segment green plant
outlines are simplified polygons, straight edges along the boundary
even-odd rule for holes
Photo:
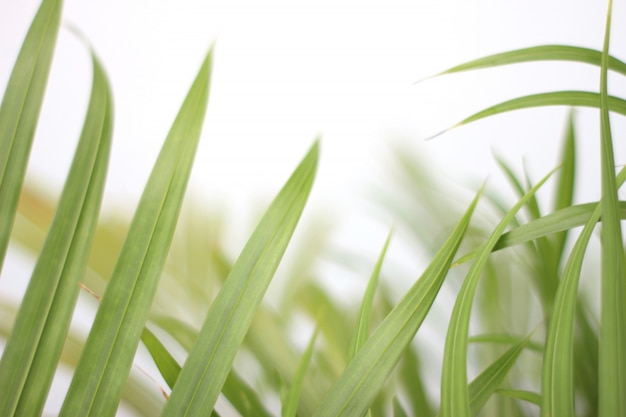
[[[7,340],[0,363],[0,415],[41,415],[59,362],[73,368],[73,378],[60,415],[114,415],[121,401],[145,415],[218,415],[217,401],[222,395],[241,416],[274,416],[277,407],[265,397],[279,397],[283,416],[440,415],[444,416],[495,415],[541,415],[626,416],[626,364],[621,353],[626,350],[626,271],[621,220],[626,217],[626,202],[618,201],[618,191],[626,178],[626,168],[616,175],[609,112],[626,114],[626,100],[608,95],[608,70],[626,75],[626,64],[608,55],[612,3],[609,7],[603,51],[555,45],[517,50],[473,61],[440,74],[546,59],[573,61],[597,66],[602,71],[599,92],[553,92],[519,98],[491,107],[460,122],[457,126],[506,111],[546,105],[591,106],[601,113],[602,195],[600,201],[573,206],[576,177],[576,138],[574,116],[570,116],[559,167],[534,184],[526,172],[522,178],[502,160],[497,160],[519,196],[511,208],[483,186],[463,211],[444,203],[438,189],[409,152],[397,152],[395,186],[381,193],[383,205],[399,220],[395,230],[404,230],[433,256],[430,264],[399,301],[392,295],[381,269],[394,234],[390,234],[375,262],[358,261],[374,267],[359,312],[351,311],[317,280],[314,265],[326,249],[325,236],[309,232],[306,246],[295,248],[293,272],[276,310],[261,302],[296,228],[313,184],[320,148],[316,141],[266,211],[240,255],[232,262],[221,246],[219,221],[204,212],[184,215],[178,220],[208,101],[212,55],[209,51],[169,132],[132,220],[97,222],[108,162],[113,120],[111,92],[102,65],[92,51],[93,75],[91,96],[81,138],[57,208],[22,185],[61,17],[61,0],[44,0],[26,37],[0,106],[0,260],[4,260],[10,238],[39,254],[26,294],[17,308],[12,300],[2,300],[1,332]],[[443,288],[457,292],[449,324],[438,328],[445,336],[439,403],[431,395],[422,350],[413,342]],[[586,249],[596,225],[600,224],[602,312],[596,318],[578,285]],[[79,296],[87,299],[94,293],[97,312],[86,340],[69,326]],[[146,346],[169,390],[132,371],[138,344]],[[552,213],[544,214],[535,193],[554,176],[557,182]],[[304,351],[294,347],[292,326],[299,317],[314,329]],[[470,319],[477,320],[479,332],[470,337]],[[576,237],[571,229],[582,226]]]

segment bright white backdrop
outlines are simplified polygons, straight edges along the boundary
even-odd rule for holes
[[[111,78],[115,102],[115,137],[106,201],[136,202],[160,146],[207,49],[215,41],[215,61],[210,104],[191,187],[207,196],[226,197],[271,193],[277,189],[317,134],[322,136],[323,154],[316,190],[322,194],[344,193],[351,184],[366,177],[386,140],[397,134],[416,142],[451,125],[463,117],[490,104],[522,94],[557,89],[598,89],[598,71],[590,66],[552,63],[530,64],[445,77],[413,85],[418,80],[466,60],[509,49],[547,43],[562,43],[601,48],[605,9],[602,2],[574,1],[530,1],[524,2],[480,1],[295,2],[189,1],[65,1],[64,20],[78,26],[93,43]],[[489,148],[493,148],[519,166],[523,155],[538,176],[552,165],[567,111],[562,108],[521,111],[460,129],[420,146],[443,172],[470,174],[481,180],[494,169]],[[82,121],[90,83],[90,64],[83,46],[66,30],[61,30],[46,102],[33,151],[29,178],[40,181],[53,179],[59,188],[68,166]],[[38,1],[4,1],[0,18],[0,84],[3,88]],[[597,117],[593,111],[582,110],[581,128],[589,128],[590,153],[595,151]],[[615,24],[612,50],[619,57],[624,45],[624,26]],[[623,4],[617,2],[615,9],[616,23],[623,15]],[[584,154],[593,162],[597,156]]]

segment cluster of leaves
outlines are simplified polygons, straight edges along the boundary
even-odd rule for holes
[[[0,363],[0,415],[41,415],[60,360],[73,368],[73,378],[59,414],[113,416],[122,400],[144,415],[218,415],[222,396],[242,416],[270,416],[279,407],[283,416],[441,415],[448,416],[535,414],[538,406],[542,415],[626,416],[626,292],[626,271],[621,221],[626,215],[626,202],[618,201],[618,190],[626,178],[625,168],[616,175],[609,112],[626,114],[626,101],[607,95],[607,75],[610,70],[626,76],[626,64],[608,55],[611,14],[610,3],[603,51],[555,45],[524,49],[488,57],[453,68],[446,73],[539,60],[566,60],[598,66],[601,73],[599,92],[562,91],[524,97],[502,103],[465,119],[461,124],[510,110],[547,105],[588,106],[598,108],[601,116],[602,194],[600,201],[573,206],[576,150],[574,119],[570,119],[560,166],[533,186],[528,174],[521,180],[504,161],[499,161],[520,199],[510,207],[481,189],[463,213],[443,209],[413,159],[405,153],[398,153],[399,183],[407,186],[387,195],[385,201],[406,231],[433,254],[429,265],[398,301],[378,282],[391,234],[376,261],[358,313],[348,311],[315,277],[315,259],[324,245],[319,236],[310,234],[306,247],[296,253],[296,263],[277,309],[271,309],[261,302],[299,221],[314,180],[319,152],[317,140],[265,212],[238,258],[233,263],[220,246],[219,230],[205,213],[186,218],[175,232],[208,101],[212,56],[209,51],[169,132],[131,223],[97,222],[111,143],[113,115],[110,87],[97,56],[92,52],[93,72],[92,91],[81,137],[60,199],[55,208],[22,185],[60,23],[62,1],[44,0],[24,41],[0,107],[0,268],[11,238],[38,254],[29,285],[18,308],[11,300],[2,300],[0,330],[7,341]],[[422,353],[413,342],[442,289],[457,277],[460,283],[446,330],[439,397],[436,401],[420,361]],[[594,316],[578,288],[586,248],[598,223],[601,230],[601,317]],[[97,312],[86,340],[69,327],[82,287],[97,295]],[[157,389],[145,377],[131,372],[139,343],[145,344],[168,388]],[[555,173],[558,177],[552,213],[543,215],[535,192]],[[291,327],[299,316],[315,328],[303,353],[294,346]],[[479,226],[473,217],[483,193],[499,218],[495,227]],[[482,332],[470,337],[470,319],[477,319]],[[582,226],[570,249],[567,243],[571,229]],[[538,299],[540,314],[531,314],[531,300]],[[431,242],[443,229],[449,237],[441,242]],[[482,368],[470,382],[467,371]],[[522,252],[495,252],[515,246]]]

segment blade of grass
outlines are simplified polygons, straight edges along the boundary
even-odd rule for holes
[[[378,283],[383,261],[387,251],[393,233],[393,229],[388,236],[370,277],[359,313],[357,320],[356,329],[350,344],[350,349],[348,355],[348,361],[352,359],[365,342],[369,335],[371,311],[375,293]]]
[[[549,322],[544,355],[542,377],[542,394],[541,415],[545,417],[564,415],[574,415],[574,380],[573,373],[574,321],[576,309],[578,283],[585,251],[588,243],[601,212],[601,205],[598,204],[584,227],[571,252],[562,275],[555,297]]]
[[[393,400],[393,416],[396,417],[407,417],[409,416],[405,410],[404,409],[398,398],[399,397],[394,397]]]
[[[231,371],[224,385],[222,392],[228,400],[243,416],[256,417],[270,417],[270,415],[265,409],[258,397],[256,392],[250,387],[233,371]],[[170,388],[174,387],[180,373],[181,367],[166,348],[150,330],[146,327],[142,333],[141,339],[147,348],[162,376]]]
[[[435,415],[431,402],[427,395],[425,380],[420,373],[422,369],[418,355],[410,345],[405,351],[403,357],[403,363],[400,368],[400,377],[402,384],[406,389],[408,394],[407,398],[414,416],[418,416],[429,417]]]
[[[470,383],[468,387],[470,415],[476,416],[485,405],[494,392],[496,391],[522,352],[528,345],[530,340],[531,334],[512,346],[499,357]]]
[[[170,389],[174,386],[180,372],[181,367],[178,363],[156,336],[155,336],[153,332],[146,327],[144,327],[141,336],[141,341],[143,342],[151,356],[160,373]]]
[[[502,389],[498,389],[496,393],[527,402],[536,405],[540,407],[541,405],[542,399],[541,395],[534,392],[524,390]]]
[[[504,217],[492,233],[485,246],[472,266],[458,294],[453,310],[445,342],[441,388],[441,413],[443,417],[470,417],[470,403],[467,382],[467,356],[469,323],[475,291],[483,269],[494,246],[519,209],[524,206],[539,188],[544,184],[554,171],[546,176],[521,199],[517,203]]]
[[[319,332],[319,328],[316,328],[298,364],[293,381],[288,391],[283,404],[282,413],[282,417],[296,417],[297,409],[304,377],[309,366],[316,340]]]
[[[0,271],[1,271],[15,217],[21,187],[23,182],[44,95],[59,27],[62,7],[62,0],[44,0],[41,5],[29,29],[9,79],[0,107]]]
[[[512,111],[530,108],[548,106],[576,106],[596,108],[601,108],[600,93],[581,91],[556,91],[525,96],[516,98],[502,102],[476,113],[462,120],[444,131],[432,136],[431,139],[453,129],[476,121],[491,116]],[[612,96],[608,96],[606,100],[608,110],[618,113],[622,115],[626,115],[626,100]]]
[[[207,104],[212,53],[209,51],[191,88],[173,124],[148,181],[129,230],[127,238],[101,303],[60,413],[61,416],[110,416],[115,414],[121,393],[130,370],[137,346],[151,306],[174,231],[199,139]]]
[[[494,247],[492,251],[496,251],[529,242],[537,238],[560,232],[584,225],[593,213],[598,203],[586,203],[579,205],[571,206],[545,216],[522,225],[508,232],[503,234]],[[454,266],[457,266],[475,258],[485,245],[481,245],[460,258],[454,262]],[[621,201],[617,203],[619,208],[618,215],[621,220],[626,219],[626,201]]]
[[[433,76],[426,78],[428,79],[443,75],[472,70],[488,68],[519,63],[542,61],[571,61],[589,64],[601,67],[602,52],[587,48],[564,45],[543,45],[533,47],[519,49],[491,55],[474,60],[451,68]],[[609,57],[609,69],[617,72],[626,76],[626,64],[614,57]]]
[[[247,332],[256,311],[295,229],[311,189],[315,175],[319,151],[319,144],[317,140],[266,212],[234,265],[230,274],[208,313],[196,344],[187,359],[177,383],[163,412],[166,416],[202,414],[213,408],[228,374],[237,351]]]
[[[328,392],[314,415],[315,417],[328,416],[363,416],[395,367],[404,350],[414,337],[428,312],[446,276],[453,258],[466,232],[470,219],[479,197],[480,192],[473,201],[448,239],[419,279],[377,328],[349,363],[344,371]]]
[[[575,390],[580,394],[579,398],[584,406],[588,411],[583,415],[590,417],[597,415],[598,405],[599,367],[598,369],[599,357],[598,327],[595,317],[591,317],[588,306],[584,300],[579,300],[577,311],[574,354]]]
[[[244,340],[246,347],[255,353],[256,358],[267,376],[271,377],[276,374],[280,377],[271,378],[274,388],[278,390],[281,383],[291,384],[294,379],[299,357],[285,336],[282,321],[274,312],[261,306],[255,315],[250,330]],[[304,382],[299,399],[298,410],[298,415],[311,415],[322,397],[329,383],[316,377],[314,382],[307,378]]]
[[[79,282],[85,271],[92,239],[94,235],[106,176],[112,136],[112,100],[109,86],[104,72],[96,56],[92,54],[93,74],[91,97],[81,136],[56,213],[42,251],[38,259],[18,314],[13,333],[7,342],[0,364],[0,415],[37,415],[41,414],[57,365],[79,293]]]
[[[601,255],[602,274],[601,279],[601,316],[599,344],[599,416],[626,416],[626,360],[623,355],[626,350],[626,269],[621,226],[618,214],[618,206],[617,187],[615,177],[615,164],[609,113],[611,104],[608,94],[608,55],[611,29],[612,1],[608,1],[605,36],[603,49],[600,87],[601,119],[601,163],[602,177],[601,214],[602,218],[601,235],[602,250]]]
[[[554,206],[554,211],[556,211],[572,206],[573,201],[576,173],[576,135],[574,123],[574,110],[569,112],[567,127],[560,159],[561,168],[557,174],[558,178],[558,184],[555,191]],[[567,231],[555,234],[554,239],[554,245],[556,258],[556,263],[559,264],[563,253],[568,232]]]

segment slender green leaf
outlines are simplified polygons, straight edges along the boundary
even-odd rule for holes
[[[61,411],[61,416],[110,416],[115,414],[120,396],[132,364],[136,349],[150,309],[171,242],[199,139],[208,99],[211,59],[212,54],[209,52],[173,124],[154,167],[141,199],[116,266],[99,308]]]
[[[319,332],[319,328],[316,328],[298,364],[293,381],[288,391],[283,404],[282,413],[282,417],[296,417],[297,408],[300,396],[302,384],[312,356],[316,340]]]
[[[544,236],[560,232],[584,225],[593,213],[599,203],[586,203],[565,208],[522,225],[502,235],[496,244],[493,249],[495,251],[522,244]],[[485,245],[483,245],[456,260],[453,266],[457,266],[475,258]],[[618,204],[619,210],[618,215],[621,220],[626,219],[626,201],[620,201]]]
[[[156,336],[146,327],[142,330],[141,339],[154,361],[161,375],[170,389],[174,386],[180,372],[181,367],[178,363]]]
[[[441,387],[441,414],[445,417],[470,417],[470,402],[467,384],[467,354],[470,316],[476,288],[483,269],[493,248],[503,232],[521,207],[525,205],[534,194],[547,180],[553,172],[550,172],[518,202],[504,217],[492,233],[485,246],[472,266],[460,290],[455,303],[448,329],[444,350],[443,367]]]
[[[579,305],[577,309],[574,355],[575,389],[579,396],[580,401],[588,411],[585,415],[590,416],[597,414],[598,406],[599,366],[599,352],[598,329],[597,322],[590,312],[585,302],[579,301]]]
[[[393,231],[392,230],[389,234],[372,272],[363,300],[359,313],[355,332],[351,341],[350,348],[348,355],[348,360],[351,360],[367,339],[369,335],[371,311],[375,293],[378,283],[383,261],[389,245]]]
[[[95,231],[109,158],[112,132],[112,101],[109,86],[102,68],[96,57],[92,54],[93,70],[93,85],[87,114],[78,147],[53,221],[42,251],[38,259],[18,314],[13,333],[7,342],[0,364],[0,415],[36,415],[41,414],[58,362],[80,288],[78,284],[86,269],[89,251]]]
[[[500,389],[495,392],[501,395],[504,395],[530,403],[536,405],[540,407],[541,405],[542,399],[541,395],[534,392],[523,390],[504,389]]]
[[[502,344],[511,345],[519,342],[520,338],[518,336],[510,334],[494,334],[490,333],[488,334],[483,334],[472,336],[468,339],[469,343],[481,343]],[[543,353],[544,347],[540,344],[535,342],[527,341],[525,348],[531,350],[541,353]]]
[[[480,192],[474,200],[452,233],[419,279],[383,321],[348,364],[345,370],[329,391],[314,415],[315,417],[330,416],[363,416],[398,362],[403,352],[414,337],[428,312],[446,276],[453,258],[466,232],[470,219],[479,197]]]
[[[222,393],[228,400],[243,416],[256,417],[270,417],[270,415],[265,409],[258,397],[256,392],[243,381],[234,370],[230,372],[224,385]],[[181,371],[181,367],[164,346],[148,328],[144,328],[141,338],[147,348],[162,376],[170,388],[173,388]]]
[[[62,0],[44,0],[41,5],[28,31],[8,82],[0,107],[0,271],[3,264],[16,212],[20,191],[24,178],[39,114],[43,100],[58,32],[62,7]]]
[[[398,398],[399,397],[394,397],[393,400],[393,413],[394,417],[407,417],[409,416],[405,410],[404,409]]]
[[[408,393],[407,399],[414,416],[418,416],[429,417],[435,415],[432,404],[427,394],[425,379],[421,374],[422,367],[418,355],[410,345],[405,351],[402,364],[399,371],[402,384],[407,389]]]
[[[222,393],[228,400],[239,412],[242,416],[251,417],[270,417],[273,415],[266,410],[266,409],[259,398],[259,393],[251,387],[239,376],[235,370],[231,370],[226,380],[222,389]]]
[[[530,340],[531,334],[514,345],[499,357],[470,383],[468,388],[470,412],[471,416],[476,416],[484,406],[492,395],[501,384],[521,353],[527,346]]]
[[[554,207],[555,211],[572,206],[574,193],[576,168],[576,136],[574,122],[574,111],[570,111],[568,119],[567,127],[560,158],[561,167],[557,175],[558,181],[555,192]],[[567,231],[555,234],[554,239],[554,244],[556,259],[556,264],[560,263],[564,248],[567,235]]]
[[[547,417],[565,415],[574,415],[574,382],[573,373],[574,321],[576,309],[578,283],[584,257],[584,253],[594,228],[600,217],[601,211],[601,204],[597,204],[594,211],[585,225],[570,254],[556,293],[549,323],[544,354],[542,378],[542,391],[543,395],[541,409],[542,416]]]
[[[571,61],[585,63],[600,67],[601,63],[602,53],[596,50],[586,48],[564,45],[544,45],[514,50],[496,54],[477,59],[451,68],[436,75],[428,78],[449,74],[471,70],[490,68],[498,66],[529,62],[544,61]],[[609,57],[609,69],[617,72],[626,75],[626,64],[614,57]]]
[[[299,358],[292,345],[286,338],[282,325],[283,321],[272,311],[261,306],[256,313],[249,331],[244,341],[246,347],[252,351],[267,376],[278,375],[269,382],[277,389],[281,383],[292,384],[295,377],[295,371],[297,367]],[[314,379],[306,378],[300,394],[298,409],[298,415],[311,415],[322,397],[329,383],[327,380]]]
[[[177,383],[163,412],[166,416],[185,415],[203,415],[208,410],[212,409],[226,379],[237,351],[247,332],[256,311],[295,229],[311,189],[316,170],[320,144],[316,142],[268,209],[240,255],[223,287],[208,313],[196,344],[187,359]]]
[[[464,119],[453,126],[431,137],[433,138],[453,129],[473,122],[481,119],[499,114],[522,109],[547,106],[579,106],[584,107],[601,108],[600,93],[581,91],[556,91],[525,96],[505,101],[490,107],[472,115]],[[606,101],[608,110],[622,115],[626,115],[626,100],[612,96],[608,96]]]
[[[626,350],[626,262],[624,254],[623,239],[618,212],[617,187],[615,177],[615,163],[609,114],[612,108],[608,92],[608,56],[611,27],[612,1],[609,0],[606,23],[606,29],[603,50],[600,88],[601,118],[601,161],[602,179],[601,214],[602,218],[601,235],[602,250],[601,255],[602,272],[601,287],[601,316],[599,345],[599,416],[626,416],[626,360],[624,354]]]

